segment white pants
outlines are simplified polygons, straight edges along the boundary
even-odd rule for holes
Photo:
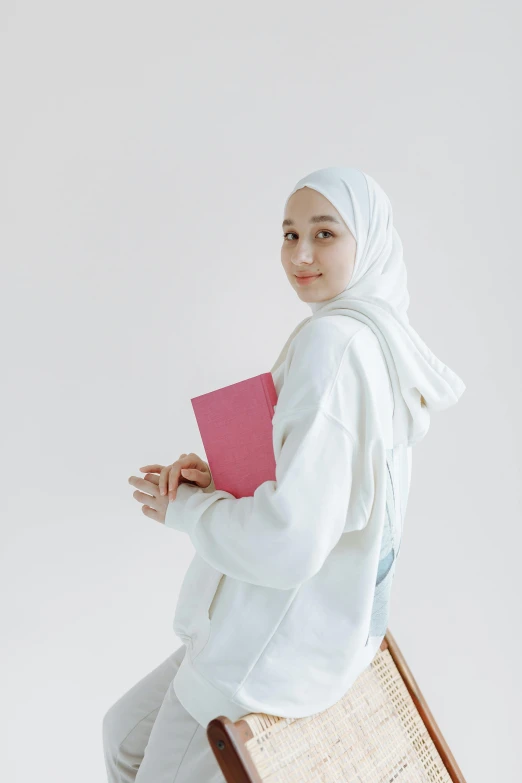
[[[226,783],[209,743],[205,730],[184,708],[176,697],[172,682],[186,651],[186,646],[182,645],[160,665],[138,682],[109,708],[103,719],[103,750],[109,783],[196,783]]]

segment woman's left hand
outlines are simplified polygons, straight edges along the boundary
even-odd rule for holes
[[[166,513],[169,503],[169,495],[164,496],[160,495],[159,483],[161,470],[164,466],[155,466],[160,469],[157,474],[153,473],[148,473],[143,477],[131,476],[128,480],[129,483],[138,488],[133,494],[134,498],[143,504],[142,511],[145,515],[159,522],[164,524]]]

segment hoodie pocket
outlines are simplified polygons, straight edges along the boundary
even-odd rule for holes
[[[192,661],[199,654],[209,639],[211,627],[211,610],[220,582],[224,575],[210,565],[196,553],[188,568],[182,583],[174,617],[173,627],[175,633],[186,643]]]

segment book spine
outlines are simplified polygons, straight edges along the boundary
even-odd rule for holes
[[[269,384],[270,380],[267,375],[262,375],[260,377],[267,404],[267,406],[269,413],[270,419],[271,421],[273,417],[275,412],[275,403],[272,403],[271,398]]]

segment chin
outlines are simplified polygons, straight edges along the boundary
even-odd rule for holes
[[[304,301],[308,302],[312,302],[319,301],[319,299],[317,293],[305,291],[298,291],[299,298]]]

